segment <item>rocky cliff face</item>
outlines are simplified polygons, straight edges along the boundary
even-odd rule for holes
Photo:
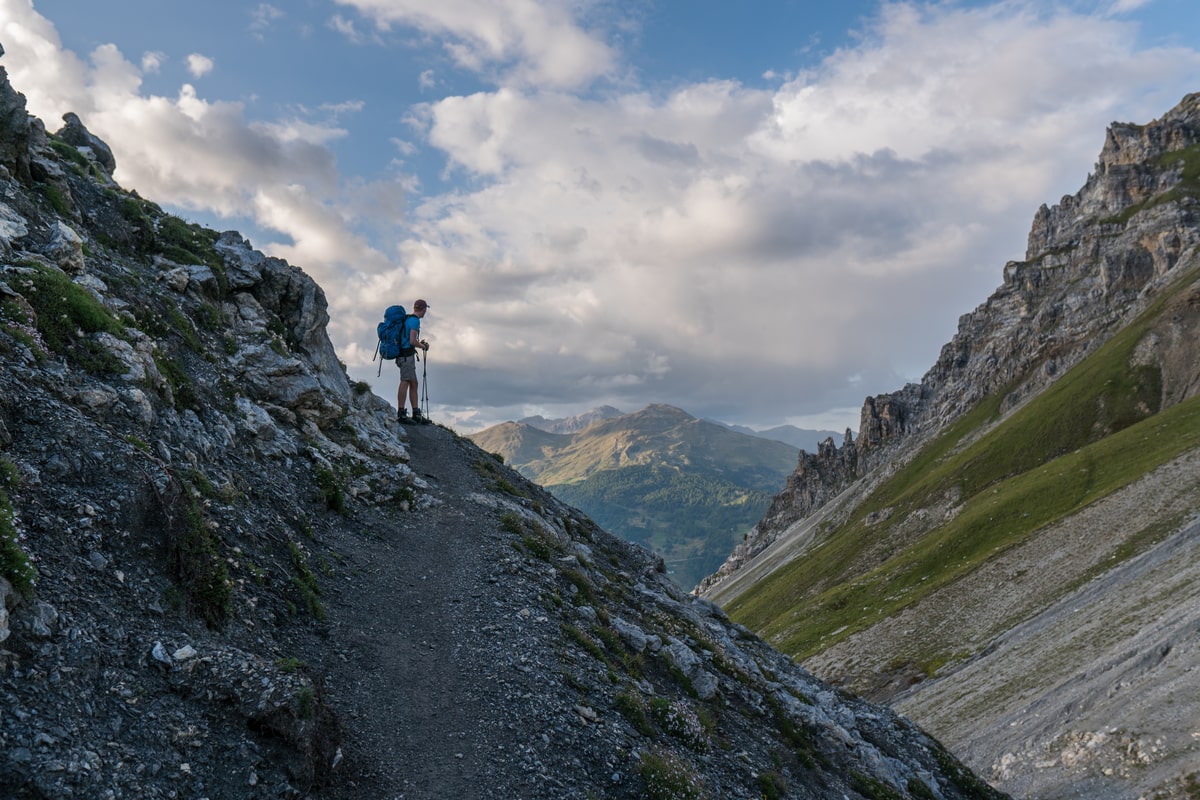
[[[680,595],[644,551],[621,542],[449,431],[431,425],[402,431],[387,403],[348,380],[327,337],[325,294],[300,269],[256,251],[237,233],[216,234],[172,216],[112,181],[113,153],[70,114],[55,135],[30,118],[0,69],[0,707],[0,795],[17,798],[573,797],[997,797],[944,749],[901,717],[822,684],[709,604]]]
[[[1200,193],[1200,94],[1192,94],[1162,118],[1146,125],[1112,124],[1094,172],[1076,195],[1066,196],[1053,208],[1042,206],[1035,216],[1024,261],[1005,264],[1002,285],[979,307],[960,318],[958,330],[919,384],[865,400],[857,440],[848,436],[840,449],[830,439],[814,454],[801,453],[799,466],[768,512],[718,572],[701,584],[700,593],[714,589],[772,544],[790,526],[808,516],[859,479],[904,461],[924,442],[992,394],[1003,393],[1005,413],[1048,386],[1136,317],[1174,275],[1182,256],[1195,248],[1200,238],[1197,204]],[[1147,346],[1147,356],[1163,369],[1164,402],[1170,405],[1196,393],[1197,347],[1181,330],[1163,333],[1173,351]]]

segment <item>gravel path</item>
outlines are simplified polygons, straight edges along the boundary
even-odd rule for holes
[[[511,797],[503,785],[513,779],[501,754],[489,746],[488,734],[498,726],[494,641],[488,636],[516,610],[509,608],[494,570],[501,557],[495,510],[470,499],[481,487],[480,475],[471,470],[452,434],[435,426],[409,427],[412,467],[430,486],[431,503],[395,523],[372,519],[361,536],[348,536],[336,545],[358,579],[326,601],[331,623],[329,646],[322,666],[329,671],[329,699],[354,726],[347,733],[346,758],[357,779],[328,791],[329,798],[393,797],[416,798],[484,796],[483,791]]]

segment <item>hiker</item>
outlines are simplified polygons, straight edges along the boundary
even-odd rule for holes
[[[417,350],[428,351],[428,343],[420,338],[420,322],[429,307],[428,303],[423,299],[418,299],[413,304],[411,314],[406,317],[404,335],[401,339],[402,348],[396,362],[400,370],[401,381],[398,388],[397,407],[397,420],[403,423],[411,421],[417,424],[428,422],[419,407],[418,380],[416,368]],[[411,419],[406,408],[406,393],[412,408]]]

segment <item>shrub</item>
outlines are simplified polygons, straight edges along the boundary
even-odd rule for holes
[[[515,512],[509,511],[501,515],[499,526],[501,530],[510,533],[517,535],[523,535],[524,529],[521,516]]]
[[[31,555],[26,552],[22,543],[26,537],[17,529],[17,516],[8,495],[8,489],[17,487],[18,475],[16,466],[7,460],[0,459],[0,575],[8,580],[18,592],[27,596],[31,593],[36,582],[36,572]]]
[[[702,751],[707,750],[707,738],[705,728],[695,711],[683,700],[670,701],[665,698],[653,698],[650,703],[652,715],[656,722],[669,734],[695,750]]]
[[[644,736],[650,736],[654,734],[654,729],[646,712],[646,705],[639,695],[630,691],[625,691],[616,696],[614,703],[617,709],[634,728],[639,733]]]
[[[344,491],[341,480],[335,471],[326,467],[319,467],[316,472],[316,478],[322,499],[327,509],[340,513],[345,513],[346,509]]]
[[[190,610],[214,628],[224,624],[232,610],[232,586],[225,562],[220,553],[220,544],[209,528],[200,507],[189,492],[184,492],[177,505],[181,505],[172,521],[169,548],[170,565],[180,582]]]
[[[706,796],[702,782],[691,767],[677,756],[667,750],[657,750],[642,753],[639,757],[638,773],[645,782],[645,797],[649,800],[700,800]]]
[[[782,775],[774,771],[766,771],[759,774],[757,780],[758,787],[762,793],[764,800],[778,800],[784,797],[787,790],[787,781]]]
[[[306,557],[300,546],[293,542],[289,541],[289,549],[295,573],[290,581],[300,594],[305,607],[316,620],[323,620],[327,617],[320,599],[321,591],[315,575],[308,566]]]

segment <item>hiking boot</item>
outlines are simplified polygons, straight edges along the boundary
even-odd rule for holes
[[[404,424],[408,423],[410,420],[407,410],[408,409],[402,408],[398,410],[396,418],[397,422]]]
[[[412,414],[412,422],[415,424],[426,424],[430,421],[424,416],[419,408],[414,408]]]

